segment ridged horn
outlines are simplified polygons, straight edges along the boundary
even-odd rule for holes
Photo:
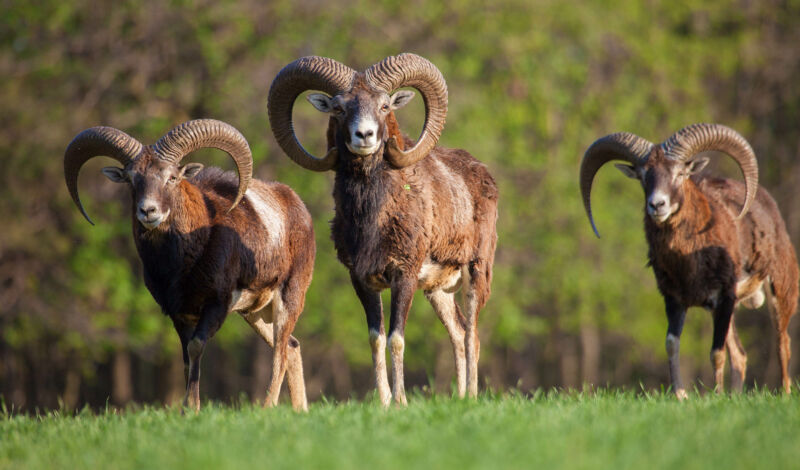
[[[321,91],[331,96],[351,88],[356,71],[330,58],[310,56],[301,58],[285,66],[278,74],[271,84],[268,99],[268,114],[272,131],[277,141],[283,150],[291,159],[304,168],[314,171],[327,171],[333,169],[339,157],[336,148],[329,149],[325,156],[318,158],[306,151],[297,138],[293,127],[292,112],[295,100],[303,92],[309,90]]]
[[[758,184],[758,165],[753,149],[744,137],[734,130],[724,125],[701,123],[687,126],[677,132],[661,144],[666,157],[682,161],[687,161],[702,151],[720,151],[730,156],[739,166],[744,176],[746,193],[744,204],[737,218],[743,217],[748,211],[756,195]]]
[[[600,236],[593,219],[590,201],[591,190],[594,177],[598,170],[606,163],[613,160],[622,160],[637,166],[647,157],[654,145],[647,140],[634,134],[623,132],[608,135],[597,140],[589,147],[585,153],[581,164],[579,180],[584,206],[594,232],[599,239]]]
[[[221,121],[210,119],[199,119],[186,122],[174,128],[158,140],[153,146],[157,158],[177,164],[188,154],[200,148],[217,148],[226,152],[236,164],[239,177],[239,182],[237,195],[228,211],[236,207],[246,192],[252,177],[252,170],[253,164],[251,151],[247,142],[243,135],[232,126]]]
[[[443,129],[447,113],[448,95],[446,83],[439,69],[428,60],[413,53],[405,53],[395,56],[391,56],[368,68],[365,73],[367,81],[371,86],[391,94],[394,90],[404,87],[412,87],[418,90],[422,96],[425,104],[425,121],[420,138],[412,148],[406,151],[402,150],[393,137],[388,141],[386,147],[386,158],[394,166],[400,168],[414,164],[427,155],[436,145]]]
[[[122,131],[112,127],[98,126],[83,130],[69,143],[64,155],[64,172],[66,185],[73,200],[85,218],[93,225],[80,200],[78,190],[78,176],[81,168],[86,161],[97,156],[107,156],[115,159],[124,167],[141,153],[143,146],[139,141]]]

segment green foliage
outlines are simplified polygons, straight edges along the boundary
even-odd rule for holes
[[[0,70],[4,76],[0,112],[0,212],[12,221],[0,234],[0,268],[9,266],[8,315],[0,316],[3,339],[13,351],[34,350],[49,337],[60,355],[102,363],[113,350],[129,350],[143,358],[177,353],[177,340],[145,288],[131,238],[126,189],[99,176],[100,163],[86,165],[79,180],[84,203],[98,225],[89,227],[75,210],[62,183],[61,156],[67,143],[81,129],[100,124],[118,127],[149,144],[177,123],[193,118],[212,117],[232,123],[246,135],[255,154],[256,176],[285,182],[297,191],[313,215],[318,245],[314,279],[296,333],[307,352],[308,371],[320,370],[327,352],[337,347],[357,373],[368,374],[370,359],[364,316],[343,267],[336,261],[327,225],[332,215],[332,174],[312,174],[294,165],[280,152],[267,126],[266,97],[270,82],[283,65],[305,54],[324,55],[360,69],[392,54],[411,50],[435,62],[449,82],[450,104],[442,145],[467,149],[488,165],[500,188],[499,238],[492,297],[481,317],[483,367],[498,374],[521,375],[520,367],[534,367],[542,378],[565,355],[553,338],[577,338],[584,327],[598,328],[604,347],[621,343],[625,361],[642,368],[663,357],[664,318],[662,303],[646,261],[640,188],[610,168],[597,175],[593,198],[595,217],[603,238],[595,239],[584,214],[576,177],[583,151],[598,137],[625,129],[657,142],[686,124],[704,121],[723,122],[756,139],[753,147],[773,150],[777,160],[761,157],[763,184],[780,190],[779,205],[793,208],[790,183],[781,180],[780,165],[788,166],[796,146],[795,131],[776,132],[800,115],[794,96],[798,62],[790,49],[800,12],[795,2],[681,2],[510,0],[489,3],[464,0],[441,4],[419,0],[325,4],[313,1],[119,2],[7,2],[0,23]],[[429,376],[440,350],[450,350],[444,333],[428,303],[418,295],[409,316],[406,366]],[[299,134],[309,149],[323,148],[325,119],[300,98],[295,113]],[[686,335],[704,335],[683,350],[686,358],[707,368],[708,318],[695,313]],[[217,340],[224,350],[240,355],[253,333],[239,320],[226,323]],[[220,152],[204,151],[191,158],[229,169],[234,165]],[[421,103],[399,118],[411,135],[420,128]],[[784,61],[783,76],[759,75],[771,59]],[[600,376],[615,383],[637,381],[636,375],[617,376],[612,364]],[[748,94],[750,83],[763,83],[770,100]],[[503,369],[503,357],[519,357],[517,369]],[[751,342],[764,350],[768,343],[755,333]]]

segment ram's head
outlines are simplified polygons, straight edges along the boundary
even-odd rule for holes
[[[690,176],[702,170],[708,162],[707,157],[695,157],[699,153],[712,150],[726,153],[736,161],[744,175],[746,195],[739,217],[746,214],[756,195],[758,183],[758,166],[753,150],[744,138],[734,130],[720,124],[694,124],[681,129],[661,144],[656,145],[632,133],[615,133],[596,140],[585,153],[580,170],[580,185],[585,208],[595,234],[599,236],[591,213],[590,196],[595,173],[606,163],[613,160],[621,160],[628,163],[614,165],[627,176],[640,182],[645,192],[645,211],[655,223],[664,223],[681,208],[684,196],[684,186]]]
[[[273,133],[286,154],[304,168],[316,171],[327,171],[335,168],[340,151],[333,145],[321,159],[306,151],[298,141],[293,128],[292,111],[296,98],[306,90],[315,90],[324,92],[309,95],[308,99],[319,110],[331,115],[337,140],[344,143],[346,150],[356,157],[375,154],[385,145],[384,157],[394,166],[400,168],[411,165],[423,158],[435,147],[444,125],[447,108],[447,87],[441,73],[431,62],[417,55],[406,53],[389,57],[360,73],[332,59],[314,56],[301,58],[284,67],[273,81],[269,94],[268,110]],[[408,103],[413,96],[411,91],[394,91],[403,87],[412,87],[420,91],[425,103],[426,117],[420,139],[407,151],[392,128],[397,126],[392,112]]]
[[[237,205],[246,191],[252,176],[252,158],[248,144],[242,135],[233,127],[220,121],[205,119],[190,121],[177,126],[152,145],[146,146],[124,132],[115,128],[99,126],[87,129],[78,134],[67,147],[64,158],[64,170],[66,183],[73,200],[87,220],[92,223],[80,201],[77,185],[78,175],[83,164],[95,156],[106,156],[116,159],[123,167],[105,167],[102,171],[111,180],[118,183],[128,183],[131,188],[135,213],[138,221],[148,230],[157,227],[169,218],[178,195],[180,182],[195,175],[204,167],[200,163],[191,163],[181,166],[180,162],[186,155],[200,148],[213,147],[227,152],[235,162],[239,175],[239,189],[230,209]]]

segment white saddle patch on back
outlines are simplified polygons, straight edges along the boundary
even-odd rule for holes
[[[439,170],[440,174],[447,182],[446,186],[450,189],[450,198],[446,198],[451,201],[453,218],[452,223],[457,227],[463,227],[472,223],[473,215],[473,206],[472,199],[461,176],[451,170],[443,163],[437,159],[433,159]]]
[[[269,245],[272,246],[278,245],[282,240],[284,232],[284,217],[276,201],[272,199],[267,191],[249,188],[245,194],[245,198],[249,201],[267,232]]]

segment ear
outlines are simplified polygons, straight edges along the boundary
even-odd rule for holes
[[[203,164],[197,163],[189,163],[181,168],[181,176],[186,179],[192,178],[200,172],[204,168]]]
[[[114,167],[104,167],[101,171],[107,178],[113,182],[118,183],[123,183],[127,181],[127,176],[122,168]]]
[[[409,103],[411,99],[415,96],[415,92],[408,90],[400,90],[390,97],[390,106],[392,110],[400,109]]]
[[[709,157],[700,157],[694,159],[688,163],[687,168],[690,174],[695,174],[701,171],[709,162]]]
[[[314,93],[307,96],[307,100],[318,110],[324,113],[328,113],[332,112],[332,99],[324,94]]]
[[[620,170],[623,174],[629,178],[635,179],[639,179],[638,175],[635,170],[634,166],[629,164],[614,164],[615,167]]]

